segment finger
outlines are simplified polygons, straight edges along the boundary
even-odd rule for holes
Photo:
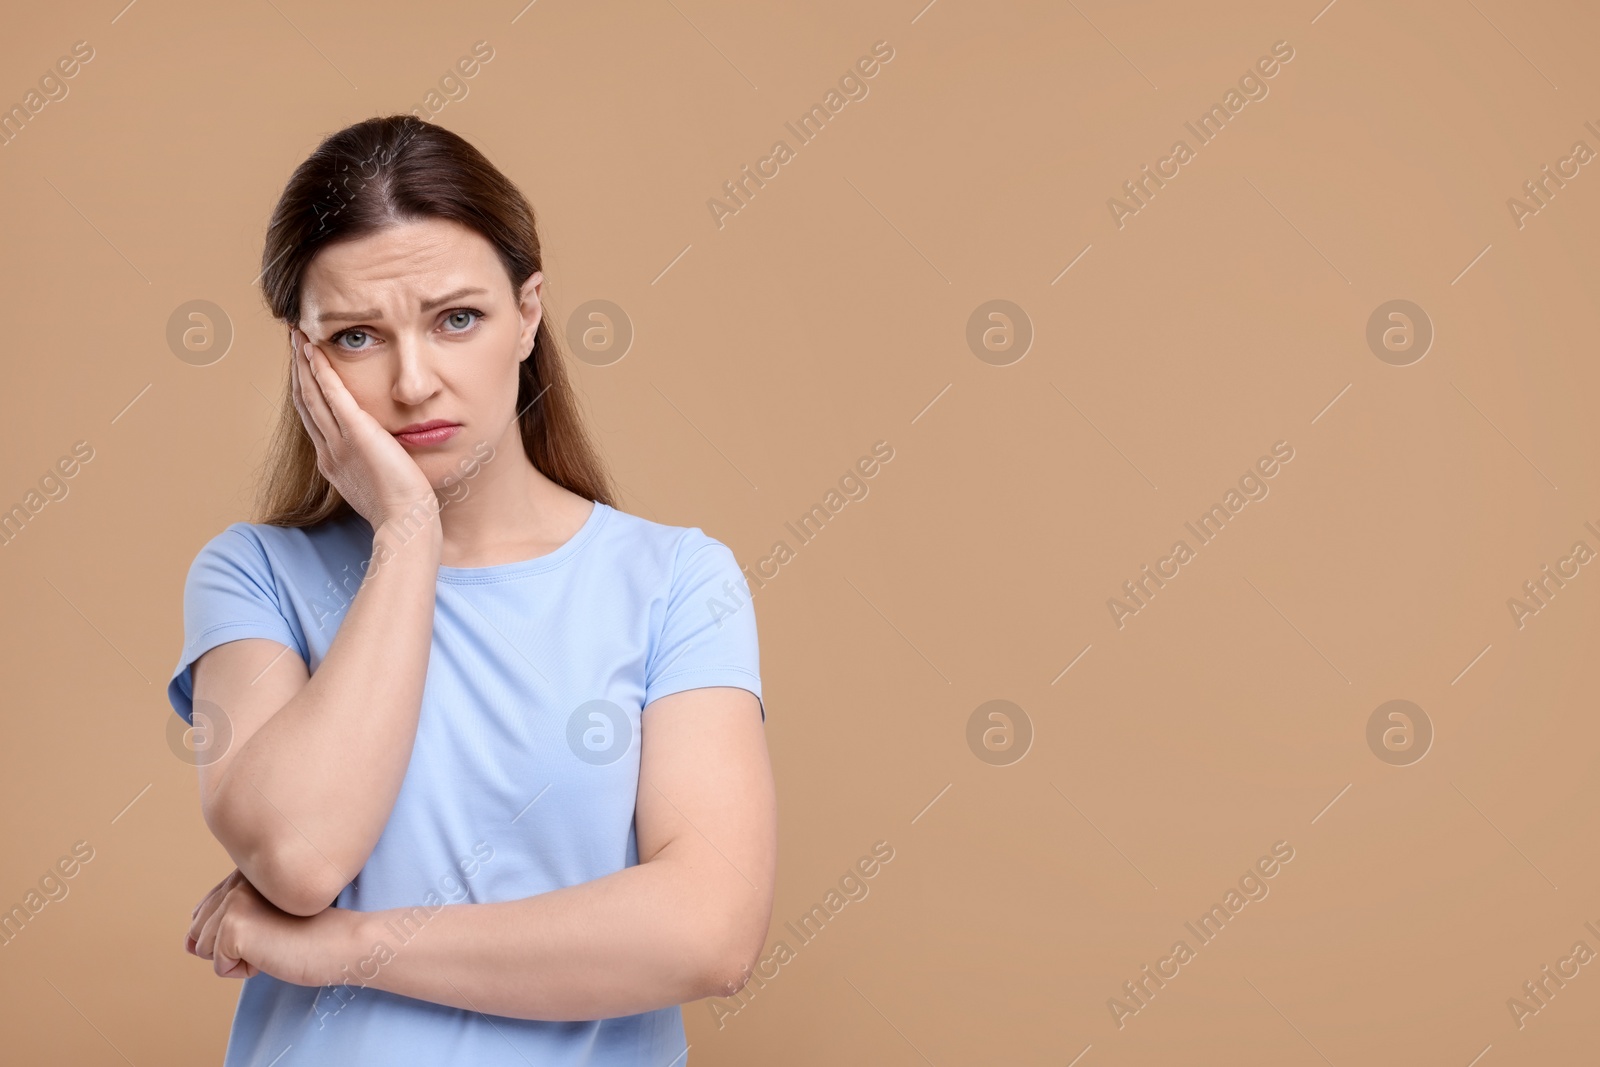
[[[219,924],[214,946],[214,972],[220,977],[243,977],[246,965],[243,959],[243,947],[240,936],[241,923],[237,912],[233,912]]]
[[[189,935],[197,938],[205,920],[212,914],[228,890],[242,878],[242,873],[236,869],[214,886],[195,908],[192,914]]]
[[[243,963],[238,954],[239,949],[233,942],[232,931],[231,929],[219,933],[216,943],[213,964],[214,973],[220,977],[233,977],[232,972]]]
[[[304,358],[301,354],[302,336],[298,328],[291,326],[289,338],[290,356],[290,374],[291,396],[295,407],[306,427],[308,434],[315,434],[315,428],[306,405],[301,377],[301,365]]]
[[[343,439],[343,429],[329,405],[324,384],[325,376],[318,362],[325,363],[325,359],[315,345],[307,341],[300,347],[310,373],[301,379],[303,399],[311,412],[316,426],[326,441],[337,437]]]
[[[237,961],[226,972],[219,974],[220,977],[240,980],[252,976],[257,970],[246,961]]]
[[[196,943],[194,954],[203,959],[212,960],[215,953],[215,944],[221,922],[227,909],[219,906],[206,914],[204,921],[195,937]]]
[[[318,346],[312,344],[310,355],[313,374],[323,400],[340,436],[347,438],[352,421],[353,412],[359,408],[328,359]]]
[[[230,880],[242,874],[236,868],[212,887],[201,899],[192,912],[192,918],[198,914],[202,906],[211,898],[229,886]]]
[[[188,937],[198,941],[206,923],[218,909],[223,896],[220,886],[205,897],[197,908],[191,920],[187,933]]]
[[[326,451],[325,439],[310,411],[308,402],[305,396],[305,360],[301,347],[304,342],[304,335],[297,329],[291,329],[291,392],[295,407],[315,448],[320,452]]]
[[[343,434],[336,415],[329,402],[330,383],[328,379],[337,376],[323,372],[328,362],[319,347],[307,340],[302,348],[305,365],[302,370],[309,371],[309,387],[306,391],[307,398],[319,419],[319,425],[329,437],[337,433]]]

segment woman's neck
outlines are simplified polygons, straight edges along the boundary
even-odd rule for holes
[[[436,491],[441,507],[439,514],[443,538],[440,564],[448,566],[478,567],[533,558],[553,551],[572,537],[585,523],[594,504],[549,479],[532,464],[517,435],[508,444],[496,448],[491,459],[476,463]]]

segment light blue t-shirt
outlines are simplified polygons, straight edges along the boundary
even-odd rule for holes
[[[368,861],[334,905],[364,911],[411,907],[409,923],[388,926],[382,940],[396,957],[443,903],[510,901],[586,882],[638,863],[634,815],[639,772],[641,709],[657,698],[691,688],[732,685],[761,696],[756,623],[749,588],[730,548],[699,529],[661,525],[597,502],[582,528],[556,551],[533,559],[475,568],[439,567],[430,656],[412,756],[389,820]],[[305,988],[260,973],[243,981],[224,1067],[428,1064],[684,1067],[686,1043],[680,1007],[594,1021],[529,1021],[445,1006],[360,985],[383,965],[379,954],[352,967],[348,984]],[[236,522],[205,544],[191,566],[184,591],[185,645],[167,692],[175,711],[193,724],[191,664],[209,648],[246,637],[270,638],[299,653],[313,673],[323,660],[356,591],[373,547],[371,525],[353,515],[305,529]]]

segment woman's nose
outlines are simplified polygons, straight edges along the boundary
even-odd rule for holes
[[[397,402],[412,405],[420,403],[437,391],[439,382],[433,362],[434,357],[429,351],[427,345],[414,339],[403,337],[397,341],[395,376],[393,394]]]

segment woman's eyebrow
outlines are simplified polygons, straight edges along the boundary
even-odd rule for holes
[[[369,311],[349,312],[328,311],[320,313],[317,318],[318,323],[325,323],[337,321],[381,321],[383,317],[381,311],[374,309]],[[424,313],[450,302],[469,295],[489,295],[488,290],[478,287],[468,286],[423,302],[419,310]]]

